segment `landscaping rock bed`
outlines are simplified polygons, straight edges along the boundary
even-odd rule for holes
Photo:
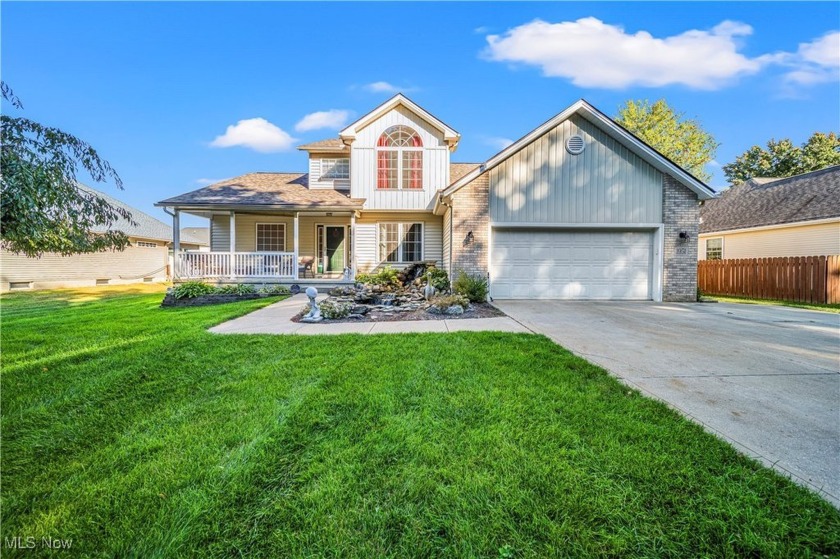
[[[329,292],[329,297],[318,303],[322,308],[322,315],[325,306],[332,309],[349,307],[349,314],[342,318],[325,318],[324,322],[373,322],[419,320],[435,320],[505,316],[501,311],[487,303],[468,303],[465,309],[462,305],[450,305],[442,309],[426,300],[423,293],[424,286],[415,281],[406,286],[400,287],[360,284],[338,287]],[[298,323],[308,310],[308,304],[292,320]]]

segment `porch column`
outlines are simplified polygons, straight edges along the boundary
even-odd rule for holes
[[[356,212],[351,213],[350,230],[350,236],[351,240],[350,247],[351,252],[350,259],[350,280],[355,280],[356,274],[356,229]]]
[[[230,279],[235,279],[236,272],[235,271],[236,233],[236,224],[235,213],[232,209],[230,212],[230,222],[229,241],[230,245],[229,249],[230,255]]]
[[[180,243],[180,210],[175,209],[172,217],[173,221],[173,271],[172,269],[173,279],[176,279],[180,277],[179,263]]]
[[[299,212],[295,212],[293,223],[293,262],[294,278],[295,280],[299,279]]]

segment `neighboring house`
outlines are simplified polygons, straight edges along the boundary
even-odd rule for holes
[[[39,258],[31,258],[4,250],[0,251],[0,290],[5,291],[21,289],[42,289],[166,281],[172,235],[171,227],[147,214],[129,206],[106,194],[80,184],[80,189],[97,194],[114,206],[123,208],[131,212],[134,225],[121,218],[111,229],[124,231],[129,237],[131,245],[123,251],[112,251],[64,256],[48,252]],[[182,239],[182,247],[189,249],[200,249],[201,240],[188,236]],[[103,227],[93,232],[105,232]]]
[[[840,166],[836,166],[787,178],[755,178],[723,191],[719,197],[705,202],[701,209],[701,220],[698,253],[701,260],[833,255],[840,254]]]
[[[351,281],[356,272],[370,272],[385,266],[402,267],[417,261],[435,262],[453,276],[463,271],[490,277],[490,295],[497,298],[686,300],[696,298],[696,241],[700,200],[712,198],[713,191],[582,99],[484,163],[450,163],[450,155],[459,146],[460,134],[404,96],[397,95],[339,132],[338,137],[299,146],[309,155],[308,173],[250,173],[157,203],[173,210],[176,230],[182,212],[211,219],[211,252],[203,254],[176,249],[176,274],[180,279],[201,278],[235,281],[303,283],[313,285]]]
[[[193,239],[201,244],[199,251],[210,251],[210,227],[185,227],[181,229],[181,242],[183,245],[184,239]]]

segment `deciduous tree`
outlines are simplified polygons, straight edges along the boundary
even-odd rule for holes
[[[128,238],[122,231],[109,229],[122,218],[131,224],[131,213],[122,208],[113,206],[95,193],[80,189],[76,177],[80,167],[96,182],[114,181],[118,188],[122,188],[122,181],[114,169],[87,143],[59,129],[43,125],[30,119],[3,114],[0,119],[0,238],[3,248],[34,257],[50,251],[65,255],[102,251],[108,249],[123,250],[128,244]],[[0,83],[3,98],[12,107],[19,110],[24,107],[6,83]],[[95,228],[105,232],[94,232]]]
[[[718,144],[710,133],[706,132],[698,121],[685,118],[684,113],[677,113],[663,98],[652,104],[648,100],[640,101],[628,100],[620,109],[614,120],[654,148],[701,180],[707,181],[712,177],[705,169],[706,164],[713,160]]]
[[[782,178],[817,170],[834,165],[840,165],[840,140],[834,132],[828,134],[816,132],[801,146],[795,146],[789,138],[778,141],[772,139],[766,143],[766,149],[756,145],[737,157],[734,162],[723,166],[724,173],[730,183],[740,184],[754,177],[767,177]]]

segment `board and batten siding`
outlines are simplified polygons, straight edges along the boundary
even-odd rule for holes
[[[349,149],[344,151],[332,154],[328,153],[314,153],[310,155],[309,160],[308,187],[313,190],[322,189],[333,189],[347,191],[350,187],[350,183],[349,179],[344,179],[336,180],[330,179],[321,181],[322,167],[321,163],[322,159],[350,159]]]
[[[429,210],[433,208],[435,194],[438,189],[445,188],[449,183],[449,149],[444,141],[442,132],[404,107],[398,106],[360,130],[352,144],[351,154],[351,197],[366,199],[365,208],[375,210]],[[396,125],[404,125],[413,128],[420,136],[423,143],[423,189],[382,190],[377,188],[377,168],[376,145],[382,133],[388,128]]]
[[[706,240],[712,238],[723,238],[723,259],[730,259],[833,255],[840,255],[840,221],[832,223],[787,227],[735,233],[714,233],[704,234],[699,237],[698,252],[700,260],[706,260]]]
[[[356,222],[356,246],[357,254],[356,259],[359,272],[368,272],[375,271],[387,265],[399,269],[405,267],[406,263],[384,263],[379,260],[377,224],[401,222],[406,223],[423,223],[423,252],[424,260],[442,263],[443,226],[441,217],[430,213],[417,213],[405,212],[379,213],[365,212]]]
[[[490,171],[490,215],[493,223],[573,224],[578,223],[661,223],[663,218],[662,202],[663,178],[661,173],[580,115],[574,115],[537,139]],[[575,134],[581,135],[587,145],[580,155],[571,155],[565,148],[566,139]]]
[[[122,251],[113,251],[65,256],[49,252],[38,258],[31,258],[3,250],[0,254],[0,290],[8,291],[11,284],[28,284],[19,286],[35,289],[94,286],[98,280],[108,280],[106,284],[124,284],[148,281],[165,281],[169,250],[164,241],[147,241],[157,243],[158,247],[147,247],[131,246]]]

